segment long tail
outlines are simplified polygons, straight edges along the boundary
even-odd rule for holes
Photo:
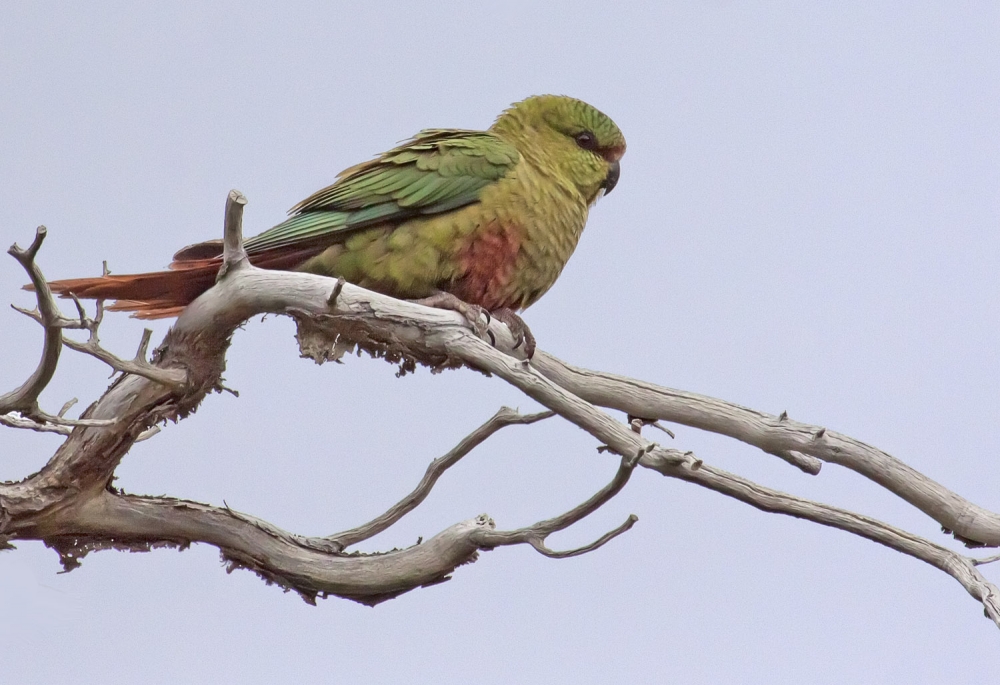
[[[221,241],[210,241],[185,248],[177,253],[167,271],[61,280],[48,283],[52,291],[65,298],[74,295],[79,298],[88,299],[116,300],[108,309],[134,312],[133,316],[142,319],[155,319],[176,316],[189,304],[214,285],[221,263]],[[291,269],[322,250],[324,246],[311,245],[290,247],[249,256],[251,263],[258,267],[272,269]]]

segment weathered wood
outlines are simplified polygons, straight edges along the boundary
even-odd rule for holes
[[[717,491],[765,511],[784,514],[847,531],[917,558],[950,574],[983,605],[986,615],[1000,627],[1000,592],[979,573],[976,560],[872,518],[777,491],[708,465],[691,453],[661,447],[641,435],[644,420],[666,420],[729,436],[781,458],[809,473],[818,474],[821,461],[843,465],[867,477],[926,513],[970,546],[1000,546],[1000,516],[970,502],[884,452],[841,434],[729,403],[620,376],[573,367],[539,350],[528,364],[505,325],[495,319],[487,327],[492,345],[474,333],[462,315],[388,297],[343,282],[308,274],[260,270],[249,264],[242,247],[241,220],[245,197],[234,191],[227,199],[223,264],[217,284],[185,309],[149,362],[145,357],[146,335],[135,360],[121,360],[100,348],[97,330],[101,317],[70,320],[59,314],[44,283],[35,284],[40,307],[32,314],[49,332],[40,370],[21,388],[8,395],[7,415],[0,418],[7,425],[70,433],[43,470],[15,483],[0,483],[0,543],[15,539],[41,539],[59,552],[65,566],[72,569],[88,551],[109,548],[143,549],[200,542],[217,546],[231,568],[246,568],[311,600],[333,594],[372,605],[421,586],[446,581],[457,567],[476,559],[480,551],[508,544],[529,544],[547,556],[563,557],[594,550],[633,525],[634,516],[590,545],[560,553],[544,545],[545,537],[588,516],[621,490],[636,465]],[[560,516],[514,531],[497,531],[488,514],[453,525],[427,541],[404,550],[372,555],[343,554],[344,548],[385,529],[422,502],[440,474],[503,425],[532,422],[536,417],[499,414],[434,463],[414,492],[370,523],[324,539],[298,536],[240,512],[179,499],[131,496],[117,492],[110,485],[115,470],[133,443],[152,436],[158,423],[186,418],[211,391],[218,391],[232,332],[247,319],[266,312],[295,318],[301,352],[321,363],[358,349],[398,365],[402,374],[421,364],[435,368],[464,367],[499,377],[601,441],[602,449],[622,456],[616,478],[585,502]],[[48,348],[64,326],[89,329],[91,340],[72,347],[102,359],[123,374],[77,421],[38,411],[36,399],[53,372],[58,356]],[[624,424],[597,407],[621,410],[637,420]],[[22,262],[31,274],[39,239]]]

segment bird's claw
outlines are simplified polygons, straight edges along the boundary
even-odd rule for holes
[[[530,329],[520,316],[510,309],[506,308],[502,308],[492,311],[493,317],[506,325],[515,341],[512,349],[517,349],[523,345],[523,350],[526,357],[530,360],[533,356],[536,346],[536,341]],[[491,336],[494,346],[496,340]]]
[[[484,338],[489,334],[494,343],[493,337],[488,330],[488,325],[492,319],[489,311],[478,305],[468,303],[449,293],[441,291],[425,298],[413,300],[415,303],[435,308],[456,311],[464,317],[473,331],[479,338]],[[482,322],[485,316],[485,323]]]
[[[496,347],[496,337],[488,327],[494,318],[506,325],[515,341],[513,349],[523,348],[525,355],[529,361],[533,356],[536,345],[535,339],[528,326],[519,315],[509,308],[500,308],[491,312],[480,306],[466,302],[450,293],[440,291],[430,296],[412,301],[418,304],[458,312],[464,317],[477,336],[483,339],[488,338],[491,345]]]
[[[460,313],[463,314],[478,337],[484,338],[488,332],[488,326],[491,319],[489,312],[479,305],[467,305],[468,309]],[[482,321],[485,316],[485,323]]]

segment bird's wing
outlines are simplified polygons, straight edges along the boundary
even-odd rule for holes
[[[519,154],[513,146],[489,132],[479,131],[430,129],[423,131],[412,139],[370,161],[350,168],[341,173],[335,183],[304,200],[290,210],[291,218],[246,242],[247,251],[252,254],[309,242],[336,234],[385,223],[398,223],[414,217],[446,212],[478,201],[482,190],[505,176],[519,162]]]

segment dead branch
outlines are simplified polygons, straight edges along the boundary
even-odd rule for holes
[[[38,366],[29,379],[17,389],[0,396],[0,423],[9,427],[69,435],[68,427],[110,425],[111,420],[84,420],[65,418],[65,413],[75,402],[67,402],[56,416],[42,410],[38,404],[38,397],[52,379],[58,364],[62,345],[72,343],[61,334],[64,328],[75,327],[72,321],[61,316],[50,289],[35,260],[47,232],[45,226],[39,226],[32,244],[24,251],[15,243],[7,252],[16,259],[28,273],[32,288],[36,293],[36,309],[30,310],[14,307],[18,311],[32,318],[43,326],[44,332],[43,354]],[[21,418],[10,416],[11,411],[21,414]]]
[[[0,415],[0,424],[13,428],[32,430],[38,432],[49,432],[64,435],[69,435],[70,429],[68,426],[37,422],[31,419],[8,415]]]
[[[249,568],[266,580],[296,591],[309,601],[332,594],[372,605],[414,588],[447,580],[456,567],[474,560],[480,550],[495,547],[476,538],[481,529],[495,527],[488,515],[452,526],[420,546],[376,555],[340,555],[344,541],[293,535],[254,517],[223,508],[177,499],[133,496],[116,492],[109,486],[116,468],[131,445],[154,434],[158,423],[185,418],[213,389],[217,391],[231,334],[243,319],[229,314],[230,301],[211,292],[242,293],[243,285],[233,282],[258,272],[245,258],[240,240],[243,197],[234,191],[227,200],[224,266],[217,285],[179,318],[150,363],[144,361],[148,335],[144,335],[135,364],[150,368],[135,369],[114,358],[110,363],[123,374],[75,424],[66,441],[41,471],[17,483],[0,483],[0,535],[4,539],[39,539],[57,550],[66,570],[75,568],[89,551],[108,548],[140,550],[202,542],[217,546],[231,568]],[[415,492],[377,520],[337,537],[356,542],[384,530],[421,502],[442,472],[501,427],[518,423],[534,423],[550,413],[523,416],[503,411],[433,465]],[[91,321],[81,312],[78,327],[90,330],[89,352],[97,349],[100,314]],[[329,306],[330,279],[321,279],[323,290],[319,303],[325,313]],[[619,491],[619,487],[583,512],[575,512],[572,521],[579,520]],[[360,302],[364,292],[351,286],[355,300]],[[425,307],[401,302],[419,313]]]
[[[327,539],[308,538],[289,533],[259,519],[232,510],[179,499],[125,495],[104,491],[84,501],[64,519],[58,515],[47,523],[56,530],[73,530],[72,534],[56,533],[42,538],[57,550],[66,571],[75,568],[87,553],[101,549],[124,549],[141,551],[168,546],[184,548],[194,541],[216,545],[230,569],[247,568],[268,581],[299,593],[308,603],[331,594],[373,606],[413,589],[446,581],[458,566],[477,560],[478,552],[499,546],[528,543],[549,557],[568,557],[592,551],[632,526],[635,517],[591,545],[565,553],[550,552],[542,543],[549,533],[566,528],[597,510],[623,488],[636,461],[624,460],[613,481],[585,503],[557,517],[511,533],[494,531],[495,523],[487,514],[453,525],[437,535],[407,549],[375,554],[342,554],[330,549]],[[526,422],[514,419],[506,425]]]
[[[983,577],[975,567],[980,561],[965,556],[876,519],[774,490],[722,470],[707,466],[695,471],[678,469],[676,465],[651,457],[643,465],[670,477],[674,477],[703,486],[739,500],[766,512],[788,515],[846,531],[871,540],[935,566],[955,578],[972,596],[983,604],[985,615],[1000,627],[1000,591]]]
[[[86,342],[80,342],[67,338],[63,338],[63,344],[70,349],[93,356],[106,364],[118,373],[140,376],[161,384],[175,391],[182,391],[186,380],[186,375],[182,370],[158,368],[149,363],[146,357],[152,330],[145,329],[136,354],[132,360],[121,359],[100,345],[98,330],[100,318],[81,327],[89,328],[90,336]]]
[[[360,542],[368,539],[388,529],[424,501],[437,481],[444,472],[502,428],[513,425],[528,425],[553,416],[554,412],[545,412],[528,415],[523,415],[507,407],[502,407],[495,415],[466,437],[450,451],[432,462],[428,467],[423,478],[414,490],[384,513],[363,525],[325,538],[331,543],[333,551],[341,551]]]
[[[223,265],[216,285],[184,310],[150,361],[146,360],[147,335],[132,365],[117,358],[108,363],[123,374],[73,425],[66,441],[41,471],[17,483],[0,483],[0,535],[5,539],[41,539],[57,549],[68,568],[90,550],[114,547],[137,549],[202,542],[217,546],[233,568],[245,567],[310,599],[333,594],[373,604],[419,586],[440,582],[482,550],[510,544],[529,544],[546,556],[565,557],[595,549],[633,525],[634,517],[588,546],[558,553],[545,546],[547,536],[588,516],[622,489],[636,465],[708,488],[766,511],[798,517],[859,535],[926,562],[950,574],[983,605],[987,615],[1000,626],[1000,593],[976,570],[977,561],[876,519],[782,493],[710,466],[690,453],[662,447],[642,437],[641,426],[661,419],[737,438],[817,475],[821,460],[844,465],[875,481],[934,518],[968,544],[1000,546],[1000,516],[971,503],[885,453],[840,434],[717,400],[618,376],[571,367],[539,349],[529,365],[504,324],[494,319],[485,334],[495,346],[475,334],[461,315],[383,296],[343,282],[308,274],[267,271],[251,266],[242,248],[241,219],[245,198],[234,191],[227,199]],[[245,514],[184,500],[130,496],[108,487],[115,470],[133,442],[153,436],[158,423],[185,418],[211,391],[218,389],[231,334],[246,318],[263,313],[285,314],[296,319],[301,352],[321,363],[358,349],[398,365],[402,374],[419,364],[438,369],[463,366],[501,378],[598,439],[602,449],[623,458],[614,479],[597,494],[561,516],[514,531],[496,531],[488,515],[454,525],[420,545],[379,555],[344,555],[343,548],[385,530],[420,503],[443,472],[508,420],[495,417],[434,463],[413,492],[381,516],[363,526],[326,538],[299,537]],[[46,289],[39,273],[39,314],[49,338],[64,327],[86,328],[91,334],[89,354],[97,348],[97,324],[82,313],[72,326],[56,311],[43,311]],[[5,397],[23,404],[40,385],[32,379]],[[630,417],[626,424],[599,410],[598,405],[623,411]],[[43,355],[44,381],[52,377]],[[35,422],[62,431],[70,426]],[[538,417],[522,417],[510,421],[525,423]]]
[[[595,511],[621,491],[629,479],[642,454],[638,453],[631,456],[623,456],[619,468],[611,482],[588,500],[562,515],[513,531],[481,531],[478,536],[480,543],[490,547],[528,543],[543,555],[552,558],[567,558],[580,555],[597,549],[615,537],[630,529],[638,519],[635,515],[630,515],[625,523],[604,535],[595,542],[575,549],[559,552],[549,549],[545,544],[546,538],[553,533],[567,528]]]
[[[862,442],[819,426],[808,425],[789,419],[787,414],[775,416],[718,399],[659,386],[640,380],[571,366],[544,352],[533,357],[532,366],[548,379],[579,397],[596,405],[680,424],[728,436],[772,454],[799,454],[846,467],[868,478],[906,501],[939,523],[969,547],[1000,546],[1000,515],[974,504],[885,452]]]
[[[0,396],[0,414],[6,414],[13,411],[28,415],[37,410],[37,399],[41,393],[51,380],[57,367],[62,345],[62,329],[58,323],[60,316],[48,285],[35,261],[36,256],[47,234],[47,229],[40,225],[36,230],[35,238],[26,250],[19,248],[16,243],[9,248],[8,253],[18,261],[28,274],[37,296],[36,314],[45,331],[42,356],[36,369],[22,385],[14,390]]]

